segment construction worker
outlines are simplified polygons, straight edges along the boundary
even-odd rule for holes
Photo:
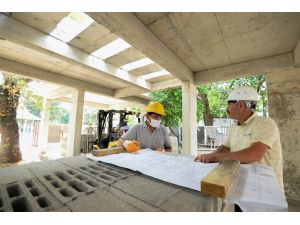
[[[158,102],[151,102],[146,108],[145,122],[137,124],[129,129],[128,132],[123,135],[119,140],[119,146],[123,146],[123,141],[128,140],[132,141],[134,140],[140,142],[140,146],[142,149],[146,148],[150,148],[157,151],[165,151],[170,152],[172,151],[170,138],[166,127],[160,124],[162,118],[165,114],[164,108],[162,104]]]
[[[260,116],[255,112],[255,109],[259,96],[255,89],[251,87],[241,86],[231,92],[227,100],[228,103],[227,108],[227,113],[229,114],[230,118],[236,120],[236,124],[232,125],[229,129],[227,138],[224,144],[219,147],[213,152],[209,154],[200,154],[194,160],[206,163],[213,162],[220,162],[226,158],[238,160],[242,163],[248,163],[259,162],[268,166],[272,167],[276,175],[280,185],[283,187],[282,156],[279,130],[273,119]]]

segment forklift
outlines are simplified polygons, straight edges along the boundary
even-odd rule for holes
[[[98,124],[97,129],[97,140],[93,142],[93,148],[98,150],[100,149],[104,149],[114,147],[117,145],[117,144],[118,139],[124,134],[121,132],[125,132],[129,129],[127,116],[130,115],[135,115],[138,119],[139,124],[140,122],[140,113],[136,113],[132,111],[122,110],[99,110],[97,116],[97,120]],[[117,127],[113,127],[113,119],[116,114],[119,114],[119,124]],[[107,125],[108,125],[107,132],[108,133],[104,133]]]

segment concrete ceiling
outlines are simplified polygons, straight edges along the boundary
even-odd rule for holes
[[[189,81],[197,83],[209,82],[233,79],[241,74],[245,76],[257,73],[262,73],[299,66],[299,51],[300,27],[300,13],[132,13],[86,13],[95,21],[86,29],[68,43],[62,41],[49,35],[56,25],[67,13],[17,13],[0,13],[0,70],[19,74],[46,81],[83,89],[89,92],[128,101],[146,104],[149,98],[141,94],[154,90],[178,87],[184,82]],[[96,50],[115,40],[120,37],[133,46],[104,60],[90,54]],[[156,63],[129,71],[123,71],[120,66],[148,57]],[[143,80],[140,76],[158,71],[164,69],[171,74],[147,80]]]

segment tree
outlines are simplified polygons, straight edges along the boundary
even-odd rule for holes
[[[41,117],[41,113],[43,106],[43,97],[35,95],[31,90],[23,89],[21,92],[19,107],[21,105],[26,108],[29,112],[38,117]]]
[[[265,79],[264,75],[260,75],[256,76],[244,78],[222,82],[198,85],[197,88],[198,92],[197,111],[197,121],[204,120],[205,125],[208,126],[213,124],[213,118],[227,118],[228,116],[226,110],[227,104],[226,100],[229,94],[235,87],[243,85],[251,86],[255,88],[260,95],[260,99],[257,105],[257,110],[262,112],[265,116],[267,113],[267,96],[266,92]],[[160,102],[164,105],[166,113],[167,114],[164,118],[164,123],[166,126],[175,127],[180,126],[182,119],[182,91],[180,87],[176,89],[172,89],[160,91],[152,92],[153,99]]]
[[[25,87],[29,81],[29,79],[15,77],[11,74],[7,73],[3,73],[3,79],[2,83],[0,87],[0,132],[1,136],[0,157],[0,163],[14,163],[18,162],[22,160],[22,156],[20,151],[18,125],[16,117],[17,112],[17,108],[19,104],[20,91]]]
[[[208,85],[201,85],[197,86],[197,88],[198,92],[197,97],[198,100],[202,101],[203,107],[202,107],[203,109],[199,112],[201,112],[203,116],[204,124],[207,126],[212,126],[213,124],[213,116],[210,110],[209,104],[208,93],[208,89],[209,91]],[[198,109],[197,112],[199,111]],[[197,104],[198,106],[198,103]]]
[[[70,114],[69,110],[66,109],[62,107],[62,103],[58,102],[53,102],[51,106],[50,113],[50,120],[52,123],[67,124],[69,123],[69,118]]]
[[[179,123],[180,125],[182,121],[182,92],[181,88],[177,88],[175,89],[171,89],[160,91],[153,92],[151,93],[153,97],[154,101],[159,101],[164,106],[166,115],[163,119],[164,126],[165,125],[169,127],[178,127]]]
[[[266,116],[268,111],[267,104],[267,95],[265,77],[264,75],[259,75],[250,77],[244,78],[242,78],[225,82],[224,83],[225,88],[223,89],[225,97],[226,95],[227,97],[231,90],[232,90],[238,86],[250,86],[256,89],[256,90],[260,96],[260,98],[258,102],[256,107],[257,111],[262,112],[264,116]]]

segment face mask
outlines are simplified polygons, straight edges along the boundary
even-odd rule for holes
[[[151,122],[149,122],[151,126],[155,128],[159,127],[161,121],[159,120],[151,119]]]

